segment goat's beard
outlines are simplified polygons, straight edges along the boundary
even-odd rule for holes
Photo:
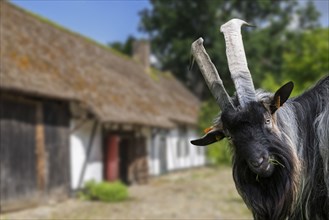
[[[285,144],[278,140],[272,140],[272,147],[269,148],[269,152],[277,162],[271,176],[264,178],[259,176],[250,170],[245,160],[240,159],[238,154],[234,154],[233,159],[233,176],[237,190],[242,197],[249,209],[251,209],[255,219],[266,219],[270,220],[281,219],[291,216],[293,208],[297,201],[300,167],[297,156],[292,147]]]

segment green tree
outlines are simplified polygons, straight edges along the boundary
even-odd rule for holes
[[[262,88],[266,89],[273,92],[281,86],[284,83],[288,81],[293,81],[295,85],[292,96],[301,94],[306,89],[310,87],[321,78],[329,73],[329,28],[319,28],[313,30],[295,34],[291,33],[289,46],[282,54],[282,60],[281,77],[275,78],[275,73],[267,73],[262,83]]]
[[[125,42],[118,42],[120,41],[110,43],[107,45],[118,51],[129,56],[132,56],[133,50],[133,43],[136,39],[135,37],[131,36],[129,36]]]
[[[171,71],[200,98],[207,101],[201,110],[199,124],[201,130],[210,125],[213,119],[218,113],[218,107],[214,102],[196,64],[192,71],[188,71],[188,66],[190,55],[190,48],[193,41],[200,37],[204,38],[204,45],[211,58],[218,70],[228,92],[232,95],[235,90],[228,70],[225,49],[225,44],[223,36],[219,31],[220,26],[232,18],[240,18],[256,25],[258,28],[244,28],[243,37],[248,63],[256,88],[265,83],[269,87],[278,84],[286,78],[288,67],[287,59],[294,54],[295,42],[305,30],[313,29],[319,26],[318,20],[319,14],[315,9],[313,2],[309,1],[302,4],[296,0],[271,1],[267,0],[249,1],[233,0],[229,1],[217,0],[195,0],[189,1],[163,0],[151,0],[152,8],[141,11],[141,30],[149,34],[152,45],[152,52],[159,59],[162,69]],[[208,152],[211,159],[218,162],[226,160],[227,154],[226,147],[212,147]],[[227,145],[222,143],[218,145]]]
[[[328,28],[324,29],[318,29],[302,33],[298,38],[300,40],[292,42],[291,48],[283,53],[283,60],[282,71],[283,79],[287,81],[290,79],[295,82],[295,94],[298,94],[308,88],[325,75],[329,73],[329,29]]]
[[[191,43],[201,36],[205,39],[205,47],[213,61],[219,70],[224,83],[231,94],[234,90],[229,74],[226,60],[224,39],[219,32],[219,26],[234,17],[238,17],[258,26],[258,29],[248,29],[244,31],[244,42],[249,63],[249,67],[252,73],[256,87],[258,87],[262,81],[265,73],[273,72],[280,76],[282,60],[282,53],[287,45],[286,30],[292,25],[290,21],[295,21],[297,28],[309,28],[318,25],[317,21],[318,15],[311,1],[303,7],[299,6],[297,0],[289,1],[246,1],[234,0],[230,1],[214,0],[199,1],[151,0],[152,8],[141,11],[141,30],[145,32],[149,33],[153,51],[162,65],[162,69],[171,71],[196,94],[203,99],[208,98],[210,94],[196,66],[191,72],[187,71],[189,60]]]
[[[304,7],[299,8],[296,12],[298,16],[298,20],[299,26],[303,29],[312,29],[318,27],[319,27],[318,19],[320,14],[316,9],[312,1],[308,1],[306,4],[306,6]]]

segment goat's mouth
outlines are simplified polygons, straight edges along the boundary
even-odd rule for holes
[[[271,158],[266,158],[268,159],[262,159],[262,161],[258,163],[254,163],[249,161],[248,164],[248,165],[252,172],[254,172],[256,175],[264,178],[269,177],[273,174],[275,167],[275,166],[277,162],[276,160]]]

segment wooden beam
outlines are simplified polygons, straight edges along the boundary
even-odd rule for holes
[[[80,123],[79,123],[74,127],[70,129],[69,134],[71,134],[75,132],[81,128],[82,126],[86,124],[86,122],[90,119],[86,118],[84,119],[82,119]]]
[[[36,114],[36,149],[36,154],[37,162],[36,160],[37,165],[36,170],[37,168],[37,181],[38,189],[42,191],[44,191],[46,186],[46,162],[45,139],[45,133],[43,121],[43,110],[42,103],[37,103]]]

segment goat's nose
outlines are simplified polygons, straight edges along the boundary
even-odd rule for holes
[[[264,157],[261,157],[254,160],[251,160],[249,161],[252,166],[256,168],[260,166],[263,162],[264,161]]]

